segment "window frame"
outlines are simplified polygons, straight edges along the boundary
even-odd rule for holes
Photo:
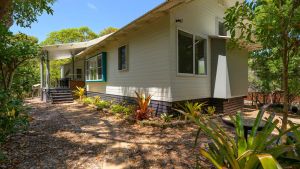
[[[85,82],[106,82],[106,63],[107,65],[106,56],[106,52],[102,52],[85,59],[85,69],[84,73],[85,71],[84,77],[85,75]],[[88,80],[87,73],[87,71],[90,71],[88,67],[86,67],[90,64],[87,64],[89,60],[94,59],[92,58],[96,58],[95,57],[101,57],[101,65],[102,63],[101,67],[102,71],[101,76],[102,74],[102,79]],[[99,67],[98,62],[99,62],[98,58],[96,60],[97,65],[96,70],[97,76],[99,76],[99,72],[98,71]],[[90,72],[89,73],[90,75]]]
[[[127,44],[123,44],[125,45],[120,45],[117,49],[117,68],[119,72],[128,72],[129,70],[129,45]],[[119,51],[121,47],[125,47],[125,60],[126,64],[125,62],[126,68],[124,69],[120,69],[120,54],[119,56],[120,52]]]
[[[177,26],[176,33],[176,59],[177,67],[176,76],[191,77],[200,77],[198,78],[204,77],[208,77],[209,73],[208,72],[208,53],[209,45],[208,36],[206,35],[193,33],[190,31],[186,31],[185,29],[179,28]],[[192,35],[193,37],[193,73],[180,73],[179,70],[179,31],[181,31]],[[202,38],[206,40],[205,55],[205,66],[206,74],[196,74],[195,67],[196,67],[195,58],[196,58],[195,51],[195,41],[196,37],[198,37]]]
[[[216,17],[215,25],[216,31],[216,35],[222,37],[228,37],[229,35],[228,31],[226,31],[226,35],[220,35],[219,24],[220,22],[224,24],[224,27],[225,29],[225,25],[224,22],[226,21],[222,18],[218,17]]]

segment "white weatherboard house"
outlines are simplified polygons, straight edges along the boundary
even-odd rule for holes
[[[45,54],[43,57],[47,64],[51,59],[62,58],[60,53],[68,53],[65,57],[72,57],[73,61],[69,64],[62,67],[62,78],[68,77],[72,81],[83,81],[89,96],[99,95],[103,99],[114,99],[119,102],[124,101],[132,102],[135,96],[135,91],[151,94],[152,98],[151,106],[158,112],[169,111],[174,103],[186,101],[205,101],[209,104],[216,106],[218,112],[232,112],[243,107],[243,97],[247,94],[248,82],[248,67],[247,63],[248,55],[248,49],[226,49],[228,36],[224,28],[223,19],[225,11],[228,7],[234,4],[235,0],[168,0],[139,18],[114,33],[83,44],[79,43],[48,46],[44,47]],[[50,79],[49,66],[45,77],[41,78],[45,94],[50,87],[49,83]]]

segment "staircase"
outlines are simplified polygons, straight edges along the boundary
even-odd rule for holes
[[[67,103],[73,103],[74,100],[72,90],[68,88],[61,88],[59,89],[50,89],[49,91],[49,95],[52,102],[52,104]]]

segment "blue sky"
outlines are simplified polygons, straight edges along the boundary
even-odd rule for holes
[[[20,32],[37,37],[42,42],[50,32],[55,31],[66,28],[86,26],[90,27],[94,32],[99,33],[103,29],[109,26],[120,28],[124,26],[138,17],[150,10],[164,1],[165,0],[57,0],[53,7],[54,13],[53,15],[44,14],[38,18],[38,22],[31,25],[31,28],[21,28],[15,25],[12,26],[11,29],[14,33]]]

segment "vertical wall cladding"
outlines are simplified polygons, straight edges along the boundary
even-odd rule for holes
[[[170,15],[170,29],[171,35],[170,39],[171,59],[171,88],[173,101],[188,100],[202,98],[206,98],[211,97],[211,74],[210,67],[211,63],[210,40],[208,37],[210,35],[216,35],[217,29],[216,24],[217,18],[223,18],[225,10],[225,7],[218,4],[217,0],[195,0],[183,5],[182,5],[172,10]],[[207,69],[208,71],[206,76],[186,75],[179,75],[177,72],[177,31],[179,29],[207,39],[208,43],[207,48]],[[182,22],[176,22],[179,18]]]
[[[135,97],[135,91],[153,95],[153,100],[171,101],[170,78],[169,74],[170,69],[169,58],[169,15],[166,14],[154,21],[152,21],[145,26],[138,28],[134,31],[132,31],[122,37],[119,37],[117,41],[111,42],[104,47],[105,52],[107,52],[107,79],[106,83],[96,83],[98,82],[87,83],[87,87],[88,91],[95,92],[104,93],[112,95]],[[118,70],[118,48],[125,45],[127,46],[128,53],[129,69],[124,71]]]

